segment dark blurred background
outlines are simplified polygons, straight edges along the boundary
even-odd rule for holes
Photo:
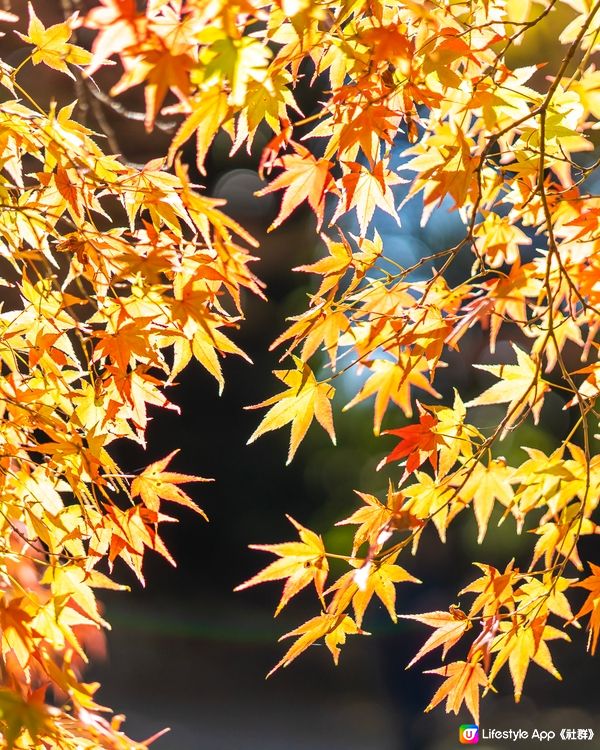
[[[372,403],[339,413],[358,383],[355,373],[340,380],[336,397],[338,448],[333,448],[320,428],[312,427],[291,466],[285,467],[289,431],[270,433],[249,447],[245,445],[261,415],[242,408],[271,396],[279,386],[271,374],[282,352],[269,353],[268,346],[285,327],[285,318],[305,310],[311,279],[290,269],[313,260],[323,252],[310,212],[301,209],[275,233],[265,233],[276,213],[279,196],[253,197],[262,185],[255,171],[269,132],[258,131],[253,152],[231,155],[228,137],[218,136],[209,156],[207,178],[192,173],[211,195],[229,200],[226,210],[261,241],[255,271],[267,286],[268,303],[249,296],[244,300],[247,319],[234,339],[254,360],[254,366],[229,356],[223,363],[227,387],[219,399],[215,382],[200,366],[190,365],[168,397],[182,408],[181,416],[156,410],[149,427],[147,453],[132,445],[114,445],[113,455],[126,471],[135,471],[179,447],[173,469],[215,478],[215,484],[194,486],[191,493],[210,516],[210,525],[181,509],[178,523],[165,526],[162,534],[179,567],[172,569],[160,558],[147,558],[145,591],[122,568],[118,571],[133,593],[103,596],[107,619],[112,623],[106,661],[92,665],[87,676],[101,681],[100,701],[128,715],[127,732],[140,740],[168,725],[173,731],[156,742],[157,750],[399,750],[412,749],[437,750],[458,747],[457,726],[471,721],[467,712],[446,716],[442,706],[426,716],[423,711],[440,682],[420,671],[439,666],[438,653],[407,672],[404,668],[431,631],[407,620],[395,626],[376,603],[369,608],[364,627],[373,634],[368,638],[349,638],[336,670],[325,647],[314,646],[289,668],[264,679],[285,648],[276,638],[319,612],[314,593],[301,594],[274,622],[272,615],[281,588],[278,583],[239,593],[232,589],[270,561],[269,555],[247,549],[249,544],[283,541],[295,536],[285,514],[322,533],[331,552],[349,553],[352,529],[333,526],[359,506],[353,489],[384,495],[388,477],[399,479],[398,470],[375,472],[380,458],[394,446],[393,438],[372,436]],[[514,705],[508,676],[498,680],[499,695],[489,695],[483,704],[481,722],[484,727],[538,729],[593,727],[599,738],[597,660],[585,656],[583,635],[575,631],[576,645],[557,643],[551,651],[566,683],[558,682],[534,665],[530,668],[521,705]],[[503,566],[514,556],[526,555],[534,541],[529,534],[515,539],[512,519],[497,528],[493,518],[484,545],[477,546],[475,524],[470,511],[454,522],[444,547],[433,533],[425,533],[417,558],[402,563],[426,583],[399,586],[397,609],[405,613],[445,609],[456,600],[456,592],[475,577],[472,559]],[[404,265],[457,242],[465,228],[446,204],[436,211],[425,229],[420,227],[421,205],[415,200],[403,209],[401,230],[381,216],[377,223],[389,254]],[[465,399],[491,382],[470,365],[511,358],[508,340],[516,335],[507,324],[502,330],[495,356],[490,354],[485,333],[473,331],[463,340],[460,352],[444,358],[450,368],[438,370],[436,385],[448,403],[456,385]],[[173,127],[167,116],[152,135],[145,134],[142,122],[102,104],[101,113],[112,130],[111,144],[130,162],[141,164],[165,152]],[[499,450],[511,463],[523,461],[522,443],[550,451],[569,430],[571,417],[558,397],[548,398],[540,427],[524,426],[504,441]],[[53,98],[64,104],[76,97],[68,78],[29,63],[20,74],[22,83],[43,107]],[[526,66],[550,54],[560,60],[555,15],[514,49],[512,63]],[[16,66],[28,52],[11,32],[0,43],[3,59]],[[64,2],[47,0],[34,4],[44,23],[61,21]],[[319,91],[300,86],[296,96],[306,116],[315,109]],[[142,90],[125,94],[119,101],[128,112],[143,112]],[[101,70],[94,79],[105,93],[120,75],[116,67]],[[480,425],[494,426],[503,409],[487,408],[478,415]],[[384,427],[397,427],[405,422],[399,408],[390,409]],[[470,258],[452,268],[451,283],[468,274]],[[99,128],[91,106],[81,112],[91,127]],[[12,8],[26,20],[24,2],[12,2]],[[399,138],[395,155],[399,165],[406,144]],[[82,29],[79,43],[90,45],[92,37]],[[194,171],[194,154],[190,148],[185,156]],[[551,65],[536,80],[543,86]],[[350,232],[355,228],[351,216],[343,225]]]

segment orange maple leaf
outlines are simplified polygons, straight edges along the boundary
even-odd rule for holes
[[[190,87],[189,78],[189,69],[193,64],[193,60],[189,54],[183,54],[173,55],[169,50],[162,47],[148,49],[131,59],[125,58],[124,63],[125,71],[121,79],[112,88],[110,92],[111,96],[117,96],[132,87],[140,84],[145,81],[145,95],[146,109],[145,126],[147,131],[151,131],[154,125],[155,119],[168,92],[172,91],[180,101],[187,101]]]
[[[326,196],[328,192],[338,193],[333,177],[330,172],[333,163],[325,159],[316,159],[309,150],[297,143],[290,142],[296,153],[282,156],[276,160],[275,165],[283,167],[285,171],[277,176],[269,185],[256,193],[257,196],[262,196],[281,189],[285,189],[278,216],[270,226],[269,231],[273,230],[283,222],[300,203],[307,199],[317,218],[317,231],[321,227],[324,215]]]
[[[151,510],[159,512],[161,499],[188,507],[208,520],[203,510],[177,485],[189,482],[206,482],[214,480],[197,476],[165,471],[167,466],[179,450],[175,450],[163,459],[151,464],[138,476],[132,481],[131,488],[132,497],[140,496],[145,505]]]
[[[436,611],[412,615],[400,615],[404,619],[412,619],[434,628],[434,632],[429,637],[425,643],[407,666],[409,668],[425,655],[436,648],[443,646],[442,659],[443,661],[449,649],[457,643],[467,630],[473,626],[463,611],[453,606],[448,612]]]
[[[588,649],[592,655],[595,653],[600,633],[600,566],[589,563],[592,575],[573,585],[586,589],[590,592],[586,600],[575,617],[576,620],[587,614],[590,614],[590,619],[588,625],[589,632]]]
[[[477,724],[479,723],[479,711],[480,687],[487,685],[488,681],[483,669],[478,662],[470,662],[458,661],[436,669],[427,671],[426,674],[437,674],[446,678],[444,682],[436,692],[425,710],[427,713],[446,698],[446,713],[451,711],[457,714],[464,701],[467,707]]]

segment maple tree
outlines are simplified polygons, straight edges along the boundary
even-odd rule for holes
[[[361,635],[365,612],[376,597],[394,620],[406,617],[434,629],[412,662],[441,647],[441,667],[428,671],[443,679],[427,710],[445,700],[449,712],[466,707],[478,721],[480,697],[506,668],[519,701],[531,661],[558,678],[549,643],[586,624],[592,654],[600,636],[600,567],[579,557],[580,537],[597,533],[600,464],[593,432],[597,423],[600,200],[590,189],[600,110],[600,77],[592,58],[600,46],[600,3],[592,0],[478,0],[454,3],[383,0],[101,0],[86,7],[63,1],[64,20],[48,27],[39,19],[42,3],[30,3],[25,19],[3,9],[0,23],[24,25],[19,35],[29,52],[17,67],[1,62],[0,283],[13,293],[0,312],[0,576],[0,731],[4,747],[145,748],[121,732],[121,717],[105,718],[81,672],[91,632],[106,629],[94,589],[122,588],[111,569],[119,558],[143,581],[142,563],[147,549],[172,560],[159,534],[175,503],[205,514],[179,485],[205,479],[169,470],[173,453],[132,477],[111,456],[111,442],[127,438],[145,447],[148,406],[175,409],[165,393],[193,358],[223,387],[222,355],[246,356],[230,337],[242,320],[244,295],[265,295],[251,268],[256,241],[189,177],[180,149],[194,137],[199,172],[218,133],[230,136],[232,153],[252,147],[258,132],[270,134],[259,168],[267,183],[259,194],[277,193],[281,204],[273,230],[306,202],[322,235],[325,256],[296,270],[320,278],[306,308],[277,339],[286,368],[274,372],[286,389],[249,408],[269,408],[248,441],[291,423],[290,462],[315,418],[335,443],[332,403],[338,381],[350,370],[367,373],[344,409],[374,397],[374,434],[388,418],[397,423],[385,431],[399,441],[380,465],[400,466],[385,499],[358,490],[361,506],[338,524],[357,526],[348,555],[329,553],[319,535],[291,518],[300,540],[253,546],[278,558],[237,588],[284,579],[278,613],[299,592],[314,585],[321,611],[285,636],[297,638],[276,667],[285,666],[321,639],[336,661],[348,635]],[[469,608],[397,615],[397,584],[419,584],[411,561],[428,526],[444,541],[451,523],[472,506],[481,543],[495,508],[503,521],[536,536],[526,568],[477,563],[480,575],[459,593],[472,599]],[[79,119],[77,103],[44,111],[20,82],[19,73],[27,65],[50,67],[76,81],[78,92],[95,91],[95,74],[108,64],[117,64],[120,78],[102,100],[118,108],[117,96],[140,86],[145,93],[145,128],[152,131],[164,113],[180,119],[164,157],[136,167],[113,151],[114,135],[100,113],[96,134]],[[458,211],[464,230],[461,241],[407,266],[392,257],[376,227],[379,211],[400,222],[397,185],[407,185],[405,200],[421,201],[423,224],[442,203]],[[464,338],[476,326],[488,332],[492,357],[502,329],[516,339],[513,361],[479,365],[496,380],[469,401],[456,390],[451,404],[436,403],[445,352],[459,352]],[[550,455],[525,445],[526,459],[513,467],[500,453],[503,439],[528,421],[536,423],[550,393],[577,414],[568,435]],[[507,56],[544,18],[561,18],[562,60],[551,75],[537,65],[515,68]],[[302,114],[294,93],[301,79],[320,89],[316,113]],[[479,407],[503,404],[503,417],[491,428],[479,422]],[[466,259],[471,271],[452,285],[446,272]],[[359,227],[355,236],[338,221],[348,212]],[[339,578],[330,578],[332,557],[347,566]],[[82,45],[84,28],[93,34],[90,50]],[[461,647],[462,654],[446,664],[448,651]],[[404,160],[399,167],[393,158],[401,143]]]

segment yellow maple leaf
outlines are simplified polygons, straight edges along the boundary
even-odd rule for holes
[[[544,612],[550,612],[571,623],[573,622],[573,615],[569,601],[564,592],[569,589],[576,579],[568,579],[561,576],[555,578],[549,573],[545,573],[541,580],[534,578],[519,586],[518,594],[519,602],[519,610],[529,613],[527,606],[531,606],[531,611]]]
[[[34,46],[31,58],[34,65],[43,63],[74,78],[67,64],[85,65],[92,61],[92,54],[81,47],[68,43],[73,31],[73,23],[76,17],[76,13],[65,21],[46,28],[36,15],[31,3],[29,3],[29,14],[30,18],[27,35],[18,34],[24,41]]]
[[[127,67],[121,78],[110,90],[110,95],[114,97],[135,86],[144,83],[146,108],[145,125],[147,132],[151,132],[154,126],[154,122],[169,91],[173,92],[181,101],[187,102],[189,87],[189,77],[187,73],[192,60],[188,54],[174,55],[160,44],[154,47],[150,46],[137,56],[134,64]]]
[[[321,297],[331,290],[337,287],[353,264],[353,255],[350,246],[345,242],[334,242],[324,235],[323,238],[329,254],[313,263],[296,267],[292,270],[319,274],[323,276],[319,289],[316,293],[316,297]]]
[[[508,403],[507,415],[500,437],[504,438],[510,429],[527,408],[531,409],[534,417],[534,424],[538,423],[541,409],[543,405],[544,395],[551,388],[540,376],[541,369],[538,363],[513,343],[512,345],[517,357],[517,365],[473,365],[490,373],[501,379],[477,397],[466,404],[467,407]]]
[[[405,507],[418,518],[424,520],[430,518],[433,522],[443,543],[446,539],[446,530],[449,522],[448,518],[452,508],[452,504],[456,502],[455,492],[447,481],[441,482],[435,480],[424,472],[416,471],[414,475],[416,482],[402,489],[407,499]],[[421,534],[417,531],[413,540],[413,549],[416,549]]]
[[[342,410],[345,411],[369,397],[375,394],[374,425],[374,434],[379,435],[382,421],[390,400],[401,408],[406,417],[411,417],[413,412],[411,400],[411,385],[426,391],[437,398],[441,395],[432,387],[424,372],[427,368],[426,362],[420,357],[407,357],[401,352],[398,361],[383,359],[375,359],[368,363],[371,374],[358,393]]]
[[[340,591],[339,602],[346,602],[351,595],[356,624],[361,627],[366,609],[375,594],[386,608],[393,622],[397,623],[397,616],[395,608],[396,598],[396,591],[395,584],[406,582],[421,583],[421,581],[410,574],[402,567],[394,563],[399,553],[397,553],[384,562],[370,560],[358,562],[362,566],[349,571],[338,579],[328,591]],[[341,608],[334,605],[338,603],[334,598],[330,607],[331,612]]]
[[[507,466],[504,458],[491,459],[486,467],[481,463],[475,464],[466,482],[459,491],[458,496],[465,503],[473,502],[473,507],[479,531],[477,543],[481,544],[485,536],[489,520],[496,500],[506,507],[510,507],[515,494],[510,483],[516,481],[513,477],[514,470]]]
[[[355,490],[356,494],[362,499],[365,504],[348,517],[337,522],[336,526],[356,524],[360,527],[355,531],[352,555],[354,556],[362,544],[368,541],[370,546],[374,547],[382,532],[392,525],[396,515],[399,519],[402,513],[401,508],[404,499],[402,494],[394,491],[391,480],[388,487],[386,506],[373,495]]]
[[[206,82],[218,81],[221,87],[228,84],[230,89],[229,102],[235,106],[241,106],[245,104],[249,84],[253,81],[261,83],[267,80],[267,70],[272,53],[268,46],[260,40],[245,36],[235,39],[229,38],[224,32],[217,34],[214,29],[210,29],[205,32],[206,37],[210,38],[216,36],[209,47],[204,48],[200,54],[200,62],[203,66],[203,77]]]
[[[518,570],[514,568],[514,560],[511,560],[503,572],[488,564],[474,563],[476,567],[480,568],[485,574],[465,587],[459,593],[460,597],[466,593],[473,593],[478,594],[470,607],[469,617],[473,618],[482,612],[483,617],[493,617],[502,606],[512,611],[515,607],[515,595],[514,588],[522,577]]]
[[[392,217],[400,227],[400,220],[395,207],[394,196],[390,186],[403,181],[389,170],[384,162],[380,161],[368,169],[355,162],[348,162],[346,166],[350,169],[340,180],[343,191],[344,201],[339,203],[336,211],[331,220],[331,224],[335,223],[340,215],[355,208],[361,237],[365,236],[377,207]]]
[[[213,86],[191,103],[191,114],[181,125],[175,134],[169,146],[168,157],[169,164],[173,163],[176,154],[180,147],[195,133],[197,141],[196,161],[200,174],[206,174],[204,167],[204,161],[209,148],[220,127],[226,118],[229,110],[227,96],[219,86]]]
[[[357,510],[350,516],[336,523],[337,526],[352,524],[358,524],[353,543],[352,556],[356,556],[358,550],[366,541],[369,545],[368,558],[381,548],[394,532],[406,532],[420,529],[424,522],[408,510],[405,506],[406,499],[403,493],[395,490],[390,479],[387,492],[386,505],[380,502],[375,496],[355,490],[356,494],[362,499],[365,505]]]
[[[297,635],[300,636],[267,676],[269,676],[281,666],[286,667],[305,650],[319,639],[324,638],[325,644],[331,653],[335,664],[337,665],[340,651],[339,645],[344,643],[348,634],[367,634],[358,627],[351,617],[343,614],[323,614],[311,619],[299,627],[282,636],[280,640]]]
[[[582,570],[583,566],[580,559],[577,546],[581,536],[600,533],[600,528],[589,518],[578,520],[580,509],[579,503],[573,503],[564,508],[555,520],[543,523],[531,532],[539,536],[534,549],[531,566],[532,568],[543,555],[546,566],[548,568],[559,555],[568,559],[578,570]]]
[[[438,479],[446,475],[452,468],[460,456],[470,459],[473,455],[474,441],[483,440],[480,432],[472,425],[465,423],[466,408],[456,388],[452,407],[446,406],[426,406],[427,410],[433,413],[438,423],[432,427],[432,433],[438,436],[440,440],[439,447],[439,462],[437,474]]]
[[[547,614],[534,619],[527,627],[516,624],[516,620],[512,622],[504,622],[500,624],[500,632],[492,646],[492,651],[499,651],[490,672],[489,678],[490,684],[504,663],[508,660],[510,673],[513,681],[515,702],[519,702],[522,694],[523,685],[531,660],[552,674],[556,679],[562,679],[559,673],[554,666],[546,641],[556,639],[570,640],[569,636],[564,632],[546,624]]]
[[[321,383],[317,381],[311,369],[298,358],[293,356],[297,370],[280,370],[273,373],[289,387],[287,390],[255,405],[244,407],[248,409],[272,406],[248,441],[248,445],[257,438],[267,432],[281,427],[291,422],[292,426],[287,464],[290,463],[314,417],[328,433],[333,443],[336,443],[331,406],[331,400],[335,393],[335,389],[327,383]]]
[[[240,591],[260,583],[278,580],[287,578],[281,598],[276,610],[275,615],[279,613],[291,598],[313,581],[319,597],[322,601],[324,585],[327,577],[329,568],[322,539],[312,531],[304,527],[288,515],[288,519],[298,531],[301,541],[264,545],[249,545],[253,549],[270,552],[280,557],[250,579],[236,587],[234,591]]]

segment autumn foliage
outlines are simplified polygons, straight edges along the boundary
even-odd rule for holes
[[[120,717],[106,719],[82,673],[91,634],[105,628],[95,589],[121,588],[111,569],[119,558],[143,581],[143,558],[149,549],[171,560],[159,532],[179,504],[205,515],[180,485],[207,480],[170,471],[171,455],[130,476],[111,457],[111,442],[124,438],[145,445],[148,406],[175,409],[166,393],[190,360],[198,360],[223,390],[222,355],[246,356],[234,342],[246,294],[265,295],[251,268],[256,241],[190,179],[180,151],[192,138],[201,175],[212,140],[224,130],[234,151],[251,148],[258,131],[270,134],[261,159],[262,191],[278,196],[277,228],[302,204],[310,206],[323,241],[324,256],[295,270],[318,279],[305,311],[292,319],[273,345],[282,352],[281,389],[250,409],[266,409],[249,440],[290,425],[289,463],[315,419],[335,443],[333,403],[337,379],[353,368],[364,375],[344,409],[373,398],[375,435],[386,422],[397,443],[382,463],[399,467],[384,499],[357,490],[358,507],[338,523],[356,528],[348,555],[329,554],[320,536],[292,519],[294,540],[254,546],[276,558],[239,588],[277,580],[285,582],[277,613],[301,590],[315,587],[316,615],[286,635],[295,639],[277,666],[286,666],[316,641],[323,641],[336,662],[347,636],[360,635],[369,603],[379,599],[393,620],[411,618],[431,630],[413,662],[439,648],[438,687],[427,710],[444,701],[449,712],[466,707],[477,722],[480,701],[501,671],[509,671],[519,701],[531,662],[560,678],[550,653],[555,639],[567,640],[583,624],[592,654],[600,637],[600,566],[579,558],[579,539],[596,533],[600,472],[594,432],[598,423],[600,296],[600,199],[589,191],[600,110],[600,74],[590,60],[600,45],[600,2],[576,0],[441,2],[404,0],[147,0],[100,0],[79,13],[77,3],[63,2],[64,22],[44,27],[40,0],[20,19],[5,10],[0,15],[7,34],[16,23],[29,53],[16,69],[2,61],[0,69],[0,255],[6,300],[0,312],[0,665],[0,728],[4,748],[145,748],[120,732]],[[73,78],[80,92],[96,86],[94,75],[110,63],[120,72],[107,100],[139,86],[144,91],[148,131],[165,112],[179,122],[166,155],[139,168],[110,150],[110,133],[94,133],[78,120],[78,104],[43,112],[17,78],[25,65],[49,67]],[[481,543],[495,507],[517,533],[530,532],[531,552],[526,566],[477,564],[474,580],[460,593],[463,608],[440,601],[440,611],[398,614],[404,584],[418,585],[416,555],[424,530],[433,525],[442,543],[457,515],[474,513]],[[375,224],[380,211],[400,221],[395,185],[408,185],[406,200],[422,201],[424,224],[441,203],[457,211],[465,227],[462,240],[408,266],[390,257]],[[514,339],[512,361],[478,366],[491,375],[489,386],[470,400],[456,390],[453,400],[442,404],[434,381],[453,377],[442,359],[476,326],[487,332],[492,355],[503,328]],[[546,399],[554,392],[575,415],[569,435],[550,456],[526,445],[524,463],[511,466],[502,455],[502,439],[528,421],[537,424]],[[506,57],[538,23],[553,15],[561,18],[562,62],[549,74],[537,66],[511,69]],[[294,92],[300,80],[315,87],[319,105],[311,116],[301,112]],[[504,416],[492,427],[478,420],[479,407],[501,404]],[[452,285],[445,271],[466,259],[471,274]],[[344,232],[337,220],[350,213],[358,232]],[[338,578],[329,571],[332,556],[347,566]],[[399,143],[404,143],[402,166],[392,160]]]

